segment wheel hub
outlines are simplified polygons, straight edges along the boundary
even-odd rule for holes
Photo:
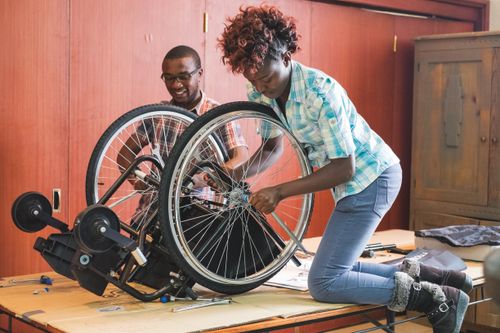
[[[229,199],[230,205],[234,206],[237,205],[241,205],[247,203],[249,198],[249,193],[243,189],[241,188],[233,188],[229,194]]]

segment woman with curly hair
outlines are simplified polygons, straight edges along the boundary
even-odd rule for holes
[[[439,270],[410,260],[396,266],[361,262],[357,260],[384,215],[392,205],[400,189],[402,174],[398,158],[384,141],[369,126],[357,111],[344,89],[331,77],[319,70],[307,67],[291,59],[298,48],[298,36],[294,19],[286,16],[275,7],[265,6],[240,8],[240,12],[228,21],[218,43],[223,53],[222,60],[233,72],[243,74],[248,81],[248,99],[270,106],[298,139],[306,150],[310,163],[319,169],[306,177],[260,190],[250,196],[250,204],[265,213],[271,213],[281,200],[293,196],[332,188],[336,205],[322,238],[309,273],[309,287],[312,297],[321,302],[385,304],[394,311],[415,310],[426,313],[436,332],[459,332],[469,298],[466,293],[472,289],[471,278],[462,272]],[[281,136],[265,140],[261,148],[270,162],[273,155],[280,151]],[[250,176],[259,172],[251,157],[246,163],[231,172],[235,177]]]

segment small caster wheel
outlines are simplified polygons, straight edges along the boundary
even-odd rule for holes
[[[32,233],[39,231],[46,227],[47,223],[39,217],[42,212],[52,217],[52,208],[48,198],[37,192],[26,192],[18,197],[13,204],[11,213],[15,225],[21,230],[25,232]]]
[[[120,226],[119,219],[113,211],[105,206],[101,205],[93,205],[88,207],[78,215],[75,221],[74,234],[75,240],[80,247],[86,252],[91,254],[96,253],[104,253],[111,249],[116,243],[102,234],[109,228],[118,232],[120,231]]]

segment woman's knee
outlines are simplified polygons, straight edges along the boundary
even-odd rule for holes
[[[334,285],[338,278],[338,276],[332,278],[318,277],[320,276],[310,274],[308,278],[308,287],[310,295],[317,301],[326,302],[331,302],[333,295]]]
[[[309,279],[308,284],[309,292],[313,299],[317,301],[324,302],[327,288],[319,283],[313,282]]]

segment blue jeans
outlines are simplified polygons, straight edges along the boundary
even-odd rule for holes
[[[391,265],[357,262],[359,257],[382,218],[392,205],[400,189],[402,178],[401,166],[397,164],[387,169],[371,184],[361,192],[344,198],[338,201],[324,233],[309,273],[308,283],[310,292],[314,299],[324,302],[337,303],[382,304],[387,305],[391,301],[395,284],[393,275],[400,267]]]

